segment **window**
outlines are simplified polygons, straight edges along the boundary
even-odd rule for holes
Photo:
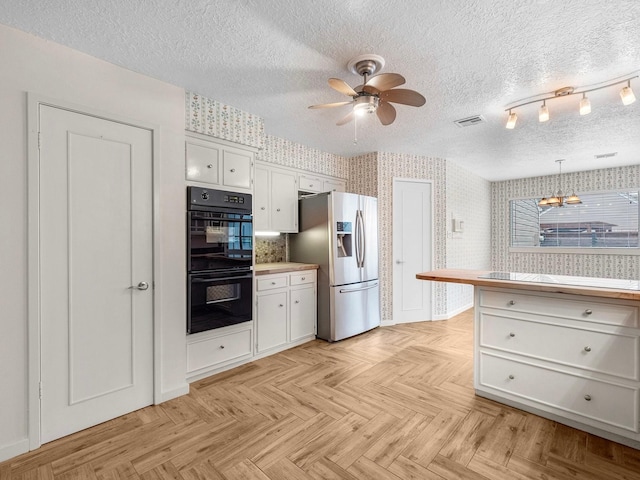
[[[552,247],[585,249],[596,248],[618,249],[627,248],[638,248],[638,229],[640,210],[638,202],[638,189],[581,194],[582,205],[564,205],[560,207],[538,207],[539,198],[512,200],[510,206],[511,247],[533,247],[548,248]]]

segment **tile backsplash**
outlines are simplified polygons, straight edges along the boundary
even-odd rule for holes
[[[288,234],[281,234],[276,237],[256,237],[255,248],[255,258],[256,264],[268,263],[285,262],[289,260],[288,249]]]

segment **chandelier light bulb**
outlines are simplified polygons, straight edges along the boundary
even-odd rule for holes
[[[512,113],[510,109],[509,111],[509,115],[508,120],[506,124],[506,128],[509,129],[514,129],[518,118],[516,112]]]
[[[627,106],[635,102],[636,98],[631,88],[630,84],[630,80],[629,79],[627,86],[626,86],[621,90],[620,94],[622,101],[623,105]]]
[[[580,100],[579,109],[580,115],[586,115],[590,113],[591,113],[591,104],[589,99],[587,98],[585,93],[583,93],[583,97],[581,101]]]
[[[549,113],[548,108],[546,105],[546,101],[543,101],[543,103],[539,110],[539,122],[545,122],[549,120]]]

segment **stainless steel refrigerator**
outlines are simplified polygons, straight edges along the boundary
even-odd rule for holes
[[[337,341],[372,329],[380,325],[378,266],[377,198],[341,192],[328,192],[301,198],[299,202],[299,233],[289,236],[291,261],[318,264],[318,314],[317,337],[329,341]]]

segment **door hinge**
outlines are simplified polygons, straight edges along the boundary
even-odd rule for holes
[[[39,399],[42,399],[43,395],[43,389],[42,382],[39,382]]]

